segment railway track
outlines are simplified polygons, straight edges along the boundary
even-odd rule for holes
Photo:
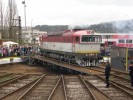
[[[10,73],[9,74],[5,73],[0,74],[0,100],[11,100],[11,98],[14,100],[31,100],[35,99],[36,100],[40,99],[45,100],[93,100],[98,100],[102,98],[102,100],[125,100],[127,99],[132,100],[133,96],[133,88],[130,87],[130,82],[128,77],[128,73],[126,73],[112,69],[111,71],[110,84],[110,88],[105,88],[104,72],[105,68],[101,67],[93,68],[84,67],[83,66],[84,70],[89,70],[93,71],[90,76],[64,76],[63,75],[59,76],[33,75],[17,75]],[[93,75],[93,72],[101,72],[100,76],[96,75]],[[69,64],[69,62],[62,62],[57,61],[59,63],[65,63]],[[80,66],[74,64],[70,64],[75,66],[78,67]],[[28,80],[26,83],[22,80]],[[56,61],[54,58],[53,60]]]
[[[131,100],[132,97],[131,97],[129,93],[123,92],[123,90],[122,90],[117,87],[111,86],[111,89],[105,88],[105,82],[103,81],[99,81],[100,79],[95,76],[84,76],[84,78],[83,79],[81,75],[80,77],[78,76],[58,76],[58,78],[53,76],[52,75],[52,79],[48,76],[43,76],[40,80],[33,85],[30,89],[21,96],[18,100],[23,100],[38,99],[53,100],[57,100],[57,98],[63,100],[83,100],[96,100],[102,98],[100,97],[105,98],[102,100],[115,99],[119,100],[119,99],[123,100],[127,99]],[[96,88],[95,90],[91,88],[93,86]],[[89,82],[91,85],[87,85]],[[46,86],[42,88],[40,86]],[[93,95],[96,94],[97,94],[97,96]],[[86,82],[85,82],[87,79],[87,84]],[[48,82],[49,79],[50,83]],[[43,81],[44,79],[45,81],[45,82]],[[40,83],[42,85],[39,85]],[[50,85],[51,84],[52,82],[52,85]],[[100,89],[99,87],[100,85]],[[101,95],[102,93],[102,97]],[[38,83],[39,81],[39,84]],[[49,86],[48,84],[49,83]],[[99,91],[96,91],[97,90]]]
[[[9,80],[1,84],[0,85],[0,100],[11,100],[11,98],[14,100],[41,100],[39,99],[44,100],[100,100],[102,97],[102,100],[124,100],[129,99],[127,100],[132,100],[133,96],[133,88],[131,88],[129,83],[127,79],[122,78],[118,80],[118,78],[116,77],[112,78],[114,79],[110,81],[110,88],[105,88],[105,83],[104,76],[94,75],[83,75],[85,76],[79,75],[66,75],[50,76],[37,74],[27,75],[22,75],[16,74],[16,77]]]
[[[31,84],[39,77],[37,75],[33,76],[35,75],[19,75],[19,76],[8,81],[3,83],[4,84],[0,84],[0,100],[5,100],[3,99],[8,100],[5,98],[11,97],[11,95],[18,92],[18,91],[22,91],[20,90]],[[16,93],[15,95],[13,98],[17,98],[17,97]]]
[[[49,96],[48,100],[67,100],[66,89],[63,77],[63,76],[62,74],[56,85],[51,93],[51,95]]]
[[[20,97],[18,100],[28,100],[37,99],[35,100],[39,99],[40,100],[40,99],[47,100],[77,100],[96,100],[94,96],[89,90],[90,89],[86,88],[85,82],[83,82],[83,80],[78,76],[66,76],[60,75],[62,76],[43,76],[34,84],[21,96]]]
[[[0,77],[8,73],[5,72],[0,72]]]
[[[21,76],[21,74],[17,74],[9,73],[10,74],[7,73],[0,76],[0,84],[1,84],[14,79],[20,76]]]
[[[46,76],[44,75],[30,87],[18,100],[25,100],[40,99],[47,100],[49,97],[51,93],[51,92],[56,84],[57,81],[58,83],[59,77],[60,76]]]
[[[95,95],[91,93],[93,92],[91,92],[82,78],[78,76],[64,76],[65,83],[66,87],[67,95],[68,100],[96,100],[95,96],[93,96]]]
[[[132,89],[131,84],[129,80],[122,77],[120,77],[113,75],[115,76],[111,76],[110,78],[110,82],[112,82],[112,83],[117,85],[122,88],[126,91],[130,93],[131,94],[133,94],[133,87]],[[101,76],[98,75],[99,78],[104,79],[105,76],[99,75]]]
[[[115,74],[123,76],[128,75],[128,72],[122,71],[115,69],[112,68],[111,71],[114,75]],[[95,67],[100,70],[100,69],[103,70],[106,68],[104,67],[103,67],[97,66],[99,67]]]
[[[130,93],[124,89],[119,86],[117,86],[117,85],[112,83],[111,81],[110,84],[110,88],[105,88],[106,84],[105,85],[105,80],[98,77],[98,76],[93,75],[91,76],[84,76],[84,78],[88,84],[90,84],[98,90],[102,92],[101,93],[105,95],[107,97],[109,98],[107,99],[118,100],[128,100],[126,99],[131,100],[132,100],[133,96],[133,94]]]
[[[127,72],[117,70],[113,69],[112,68],[110,74],[111,72],[111,76],[116,77],[120,79],[124,79],[128,80],[129,83],[130,81],[129,73]],[[103,73],[103,74],[100,75],[103,75],[104,73],[105,72],[105,68],[101,67],[94,67],[96,68],[91,68],[91,70],[97,71]]]

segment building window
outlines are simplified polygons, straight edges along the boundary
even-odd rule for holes
[[[132,40],[126,40],[126,43],[132,43]]]
[[[125,40],[123,39],[119,39],[119,43],[125,43]]]
[[[106,39],[108,39],[112,37],[110,35],[106,35]]]

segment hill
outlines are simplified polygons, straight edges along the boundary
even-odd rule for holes
[[[97,32],[104,33],[133,33],[133,20],[124,20],[120,21],[116,21],[103,23],[92,25],[87,25],[81,26],[83,25],[79,26],[81,25],[76,26],[62,25],[38,25],[33,28],[36,29],[37,29],[41,31],[54,32],[62,31],[73,28],[76,28],[89,29],[93,30]]]
[[[53,32],[63,31],[68,29],[68,25],[38,25],[34,27],[34,29],[38,29],[40,31]]]

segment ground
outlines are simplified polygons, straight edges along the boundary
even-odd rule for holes
[[[37,65],[31,66],[27,64],[19,63],[15,64],[10,64],[4,65],[0,65],[0,72],[15,73],[30,74],[41,74],[52,75],[56,75],[60,73],[58,72],[53,70],[47,67],[41,65]]]

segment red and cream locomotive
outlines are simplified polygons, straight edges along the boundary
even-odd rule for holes
[[[101,56],[99,55],[100,53],[100,45],[102,41],[102,36],[97,33],[96,33],[92,30],[72,29],[74,30],[67,30],[62,32],[54,33],[49,33],[45,34],[40,37],[40,44],[39,49],[40,47],[41,54],[57,59],[62,59],[60,60],[66,61],[77,64],[81,66],[95,66],[97,63],[99,59],[100,61]]]

